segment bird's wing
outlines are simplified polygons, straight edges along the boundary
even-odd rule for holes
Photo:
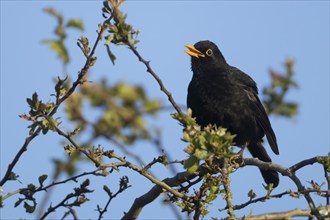
[[[235,82],[239,84],[239,86],[242,86],[248,97],[251,102],[251,106],[253,110],[255,113],[257,123],[261,126],[265,133],[268,141],[271,148],[275,154],[279,154],[279,152],[276,137],[274,132],[272,128],[267,114],[259,98],[258,97],[258,89],[256,84],[254,80],[248,75],[237,68],[231,66],[230,70],[232,74],[231,75],[235,78]]]
[[[276,137],[274,132],[272,128],[268,117],[263,106],[256,93],[250,88],[243,89],[246,93],[252,104],[251,106],[256,114],[255,113],[257,123],[262,127],[265,132],[268,141],[274,153],[278,155],[279,153]]]

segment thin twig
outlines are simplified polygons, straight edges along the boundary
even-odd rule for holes
[[[65,198],[55,206],[50,206],[45,213],[41,216],[40,220],[42,220],[46,218],[50,213],[55,211],[57,208],[62,207],[67,207],[73,204],[69,204],[65,203],[70,199],[78,196],[81,194],[76,193],[72,193],[68,195]]]
[[[28,146],[31,141],[36,137],[38,136],[42,129],[39,127],[34,133],[27,138],[26,138],[24,143],[20,150],[18,152],[15,156],[13,160],[8,166],[7,170],[4,176],[0,182],[0,186],[2,186],[8,181],[10,176],[12,173],[13,169],[17,163],[24,152],[27,151]]]
[[[107,192],[109,196],[109,198],[104,208],[102,210],[99,206],[98,204],[97,209],[99,213],[99,215],[98,220],[100,220],[104,217],[103,216],[105,212],[106,214],[108,207],[113,199],[117,197],[120,193],[124,192],[127,188],[131,187],[131,185],[128,185],[128,176],[127,178],[126,176],[121,178],[120,185],[118,191],[114,194],[111,193],[113,192]]]
[[[244,208],[251,204],[259,202],[263,202],[266,200],[274,198],[281,198],[286,195],[289,195],[293,197],[297,198],[302,194],[315,192],[316,193],[320,193],[320,192],[319,190],[311,189],[308,190],[307,190],[300,192],[299,191],[295,192],[291,190],[288,190],[281,193],[270,195],[266,195],[258,198],[252,199],[251,199],[248,201],[239,205],[234,205],[233,208],[235,210],[239,210]],[[228,209],[228,206],[227,206],[224,208],[219,209],[219,211],[223,211]],[[321,191],[321,192],[326,193],[326,191]]]
[[[178,104],[175,102],[173,98],[171,93],[167,90],[162,81],[159,77],[153,70],[150,65],[150,61],[145,60],[140,54],[137,50],[131,43],[128,42],[126,43],[133,53],[136,55],[140,62],[142,62],[146,67],[148,72],[152,75],[159,85],[162,92],[163,91],[165,93],[168,98],[168,99],[177,112],[178,114],[182,114],[182,111]]]
[[[288,169],[280,165],[274,163],[270,163],[264,162],[260,160],[257,158],[246,158],[244,159],[243,160],[243,164],[246,165],[251,165],[256,166],[262,170],[273,170],[278,172],[285,176],[289,177],[296,185],[298,189],[298,191],[305,191],[305,187],[302,184],[300,180],[295,174],[295,172],[290,172],[290,168]],[[310,196],[309,193],[305,193],[304,196],[311,210],[312,214],[314,214],[318,219],[322,219],[317,210],[315,204],[313,200]],[[329,156],[325,157],[313,157],[319,159],[317,160],[310,159],[302,161],[290,167],[298,167],[298,169],[299,169],[307,165],[312,164],[319,161],[320,160],[325,160],[329,158]],[[294,168],[293,170],[298,170],[296,169]]]
[[[58,185],[66,183],[70,181],[74,181],[77,182],[76,178],[77,179],[83,176],[90,175],[100,175],[102,174],[97,174],[98,171],[100,171],[100,169],[96,169],[96,170],[88,172],[85,172],[75,176],[73,176],[69,178],[62,181],[54,182],[46,186],[42,187],[36,188],[36,190],[34,190],[34,194],[36,192],[42,191],[46,191],[50,188],[55,186]],[[14,195],[22,192],[28,190],[32,190],[28,188],[21,188],[9,193],[2,197],[2,201],[3,201]]]
[[[131,163],[125,159],[116,154],[112,151],[105,152],[105,154],[111,158],[115,158],[124,163],[126,165],[123,165],[137,172],[145,177],[155,184],[167,191],[171,193],[177,197],[183,199],[187,197],[183,194],[172,188],[166,183],[167,182],[161,181],[151,175],[150,174],[139,167]],[[102,166],[104,166],[103,163]]]

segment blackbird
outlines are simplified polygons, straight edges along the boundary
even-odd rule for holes
[[[252,156],[257,158],[265,162],[270,162],[272,161],[262,144],[264,135],[266,136],[270,146],[274,153],[278,155],[279,153],[276,137],[264,108],[258,97],[258,90],[255,81],[248,75],[237,68],[229,65],[218,48],[213,42],[207,40],[197,42],[194,46],[189,44],[184,45],[187,47],[186,53],[191,56],[191,67],[193,76],[188,88],[187,105],[192,111],[192,116],[196,118],[196,121],[202,128],[210,124],[226,128],[233,134],[236,134],[234,141],[236,145],[243,148],[247,147]],[[268,184],[272,183],[275,188],[279,183],[279,176],[276,171],[268,170],[260,170],[265,182]]]

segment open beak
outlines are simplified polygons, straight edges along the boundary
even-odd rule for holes
[[[189,44],[187,44],[183,45],[189,50],[185,50],[185,52],[189,55],[193,57],[199,58],[200,57],[205,57],[205,55],[194,47],[193,45]]]

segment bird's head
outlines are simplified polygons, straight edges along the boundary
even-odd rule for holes
[[[217,46],[212,42],[207,40],[203,41],[198,42],[194,45],[189,44],[185,44],[185,47],[188,49],[184,51],[191,56],[192,69],[195,72],[194,70],[202,71],[203,72],[213,68],[224,68],[228,66],[228,65],[224,57]]]

